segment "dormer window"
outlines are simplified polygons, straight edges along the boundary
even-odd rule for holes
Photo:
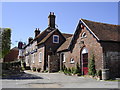
[[[59,36],[57,35],[53,35],[53,43],[59,43]]]
[[[81,36],[81,38],[86,38],[87,36],[86,32],[83,32]]]

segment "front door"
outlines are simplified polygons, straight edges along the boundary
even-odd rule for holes
[[[83,74],[86,75],[88,74],[88,53],[84,53],[86,54],[82,54],[83,60]]]

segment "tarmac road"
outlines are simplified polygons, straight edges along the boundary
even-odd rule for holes
[[[20,79],[1,79],[2,83],[2,88],[109,88],[113,89],[114,88],[118,88],[118,82],[116,81],[98,81],[95,79],[82,77],[74,76],[69,76],[65,75],[62,73],[38,73],[38,72],[24,71],[27,73],[26,76],[27,77],[29,77],[29,75],[33,75],[35,78],[35,76],[38,77],[33,79],[31,78],[27,79],[29,78],[24,79],[26,78]],[[39,77],[41,78],[38,78]]]

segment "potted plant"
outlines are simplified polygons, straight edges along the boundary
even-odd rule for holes
[[[36,69],[37,68],[33,67],[33,71],[36,71]]]
[[[40,72],[41,70],[41,68],[37,68],[37,71]]]

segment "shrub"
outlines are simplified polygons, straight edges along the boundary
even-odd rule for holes
[[[88,74],[94,76],[95,76],[96,72],[95,67],[95,63],[94,56],[93,54],[89,60],[88,67]]]
[[[73,66],[71,69],[71,73],[75,74],[75,68]]]
[[[36,71],[36,69],[37,68],[33,67],[33,71]]]
[[[41,70],[41,68],[37,68],[37,71],[40,72]]]
[[[74,71],[74,74],[81,74],[81,70],[79,64],[77,62],[76,67]]]
[[[100,70],[97,71],[97,76],[102,76],[102,71]]]
[[[44,73],[47,73],[48,71],[49,70],[45,70]]]

